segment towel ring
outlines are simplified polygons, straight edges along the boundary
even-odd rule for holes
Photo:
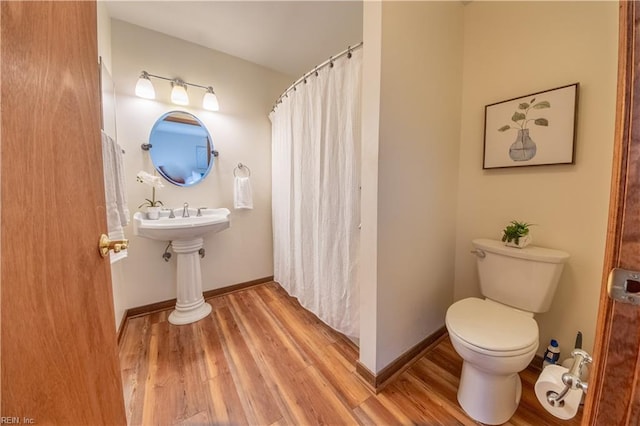
[[[251,175],[251,171],[249,167],[240,163],[239,162],[236,168],[234,168],[233,173],[234,177],[238,177],[237,172],[239,170],[246,169],[247,175],[246,177],[250,177]]]

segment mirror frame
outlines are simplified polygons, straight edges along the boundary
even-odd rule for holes
[[[214,149],[213,139],[206,125],[194,114],[190,112],[181,110],[172,110],[161,115],[155,122],[151,129],[149,136],[149,144],[148,142],[150,157],[154,168],[162,178],[174,185],[181,187],[190,187],[202,182],[210,173],[214,163],[216,151]],[[168,121],[184,122],[184,120],[177,119],[171,120],[165,120],[170,116],[177,113],[178,114],[190,116],[207,134],[208,146],[207,156],[208,162],[208,166],[206,170],[202,175],[201,179],[191,183],[186,183],[177,181],[171,178],[165,171],[161,169],[162,165],[156,164],[153,153],[154,148],[152,139],[155,131],[163,122]]]

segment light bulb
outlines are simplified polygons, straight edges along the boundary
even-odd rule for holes
[[[149,74],[145,71],[143,71],[138,80],[135,89],[135,94],[140,97],[147,99],[155,99],[155,91],[152,82],[150,81]]]
[[[174,104],[181,105],[189,105],[189,100],[188,95],[186,89],[186,85],[180,80],[175,80],[171,82],[172,87],[171,96],[171,100]]]
[[[202,105],[204,109],[212,111],[218,111],[219,109],[219,105],[217,97],[212,88],[213,87],[208,87],[206,92],[203,98],[203,102]]]

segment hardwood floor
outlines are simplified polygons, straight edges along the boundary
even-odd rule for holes
[[[431,350],[376,396],[355,374],[355,363],[358,357],[357,348],[304,309],[275,283],[269,283],[207,300],[214,309],[210,316],[194,324],[174,327],[167,322],[168,310],[128,320],[120,348],[120,356],[128,422],[132,425],[206,424],[295,425],[333,425],[354,424],[377,425],[415,424],[438,425],[476,425],[458,406],[456,392],[462,363],[446,336]],[[564,422],[551,416],[540,406],[533,393],[537,372],[527,370],[521,373],[524,388],[521,406],[507,425],[578,425],[579,418]]]

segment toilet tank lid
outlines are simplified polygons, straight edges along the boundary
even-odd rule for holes
[[[566,252],[559,250],[534,246],[528,246],[524,248],[506,247],[502,241],[487,239],[474,239],[472,242],[475,248],[489,252],[511,257],[550,263],[564,263],[569,259],[570,255]]]

